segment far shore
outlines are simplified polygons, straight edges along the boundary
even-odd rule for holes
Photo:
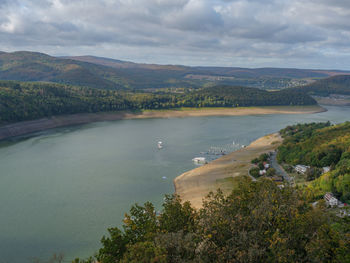
[[[280,106],[258,107],[219,108],[185,108],[166,110],[148,110],[137,112],[127,111],[117,112],[86,113],[55,116],[36,120],[26,121],[2,125],[0,127],[0,140],[6,139],[12,137],[21,136],[37,132],[60,127],[84,124],[101,121],[109,121],[127,119],[163,118],[195,117],[206,116],[234,116],[255,115],[278,114],[309,114],[327,111],[319,105],[314,105],[312,106]]]
[[[236,180],[238,176],[249,176],[249,169],[252,167],[251,160],[257,157],[261,154],[273,151],[282,143],[282,139],[279,133],[274,133],[260,138],[253,142],[248,146],[224,156],[207,164],[184,173],[174,179],[175,193],[179,195],[183,201],[190,201],[191,205],[196,208],[201,208],[203,199],[211,192],[215,192],[219,187],[224,193],[229,193],[237,186]]]

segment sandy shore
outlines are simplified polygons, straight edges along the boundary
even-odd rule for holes
[[[224,156],[207,164],[187,172],[174,179],[175,191],[184,201],[190,201],[193,206],[197,208],[200,208],[202,204],[202,199],[211,191],[215,191],[219,188],[226,192],[228,192],[235,187],[235,177],[242,175],[248,175],[248,171],[251,166],[251,160],[263,153],[272,151],[278,147],[281,143],[282,139],[278,133],[265,136],[253,142],[249,146]]]
[[[10,124],[0,126],[0,140],[16,136],[20,136],[44,130],[66,126],[83,124],[100,121],[108,121],[124,119],[162,118],[187,117],[212,116],[237,116],[250,115],[273,114],[308,114],[325,111],[325,109],[317,105],[313,106],[289,106],[267,107],[253,107],[231,108],[202,108],[198,109],[192,108],[184,108],[176,110],[153,110],[137,112],[118,112],[96,113],[90,113],[56,116],[49,118],[43,118],[38,120],[26,121]]]

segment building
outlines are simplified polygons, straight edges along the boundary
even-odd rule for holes
[[[207,162],[205,157],[196,157],[192,159],[193,162],[197,164],[206,164]]]
[[[309,168],[310,170],[310,166],[308,166],[297,164],[299,165],[297,165],[293,168],[299,173],[304,174],[306,173]]]
[[[263,163],[265,170],[266,170],[270,168],[270,164],[266,162]]]
[[[323,173],[326,173],[330,171],[330,167],[328,166],[326,167],[321,168],[323,169]]]
[[[266,174],[266,170],[260,170],[259,173],[260,177],[261,176]]]
[[[332,207],[337,206],[339,202],[337,198],[334,197],[332,193],[326,193],[324,196],[324,198],[326,202],[327,205]]]

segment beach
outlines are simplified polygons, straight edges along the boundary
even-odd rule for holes
[[[226,155],[209,163],[184,173],[176,178],[174,179],[175,192],[180,196],[183,201],[190,201],[193,207],[197,208],[201,208],[203,198],[207,196],[210,191],[215,191],[219,188],[225,192],[223,193],[229,193],[236,185],[237,181],[235,180],[238,176],[247,175],[251,166],[252,168],[251,160],[259,156],[260,154],[269,152],[274,150],[281,144],[282,139],[278,132],[260,138],[253,142],[248,146]]]
[[[0,128],[0,140],[12,137],[25,135],[41,131],[65,126],[78,125],[101,121],[109,121],[125,119],[167,118],[193,117],[208,116],[234,116],[255,115],[278,114],[309,114],[326,111],[327,110],[317,105],[311,106],[280,106],[258,107],[219,108],[186,108],[167,110],[148,110],[136,112],[127,111],[121,112],[89,113],[55,116],[52,117],[1,125]]]

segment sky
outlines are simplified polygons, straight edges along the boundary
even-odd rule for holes
[[[285,67],[331,69],[343,69],[350,70],[350,0],[163,0],[0,0],[0,50],[7,52],[22,50],[37,51],[56,56],[67,55],[92,55],[145,63],[215,66],[262,67]]]

